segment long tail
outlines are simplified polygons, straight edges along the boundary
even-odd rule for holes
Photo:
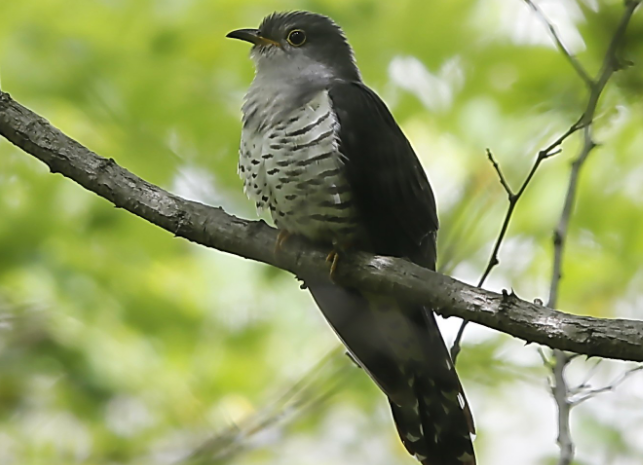
[[[308,286],[322,312],[354,358],[365,370],[388,397],[398,432],[406,449],[424,465],[476,465],[470,434],[474,432],[472,417],[458,377],[432,312],[420,306],[409,306],[384,297],[361,294],[354,290],[345,289],[328,282],[308,282]]]
[[[423,361],[413,360],[406,365],[407,380],[412,390],[413,404],[403,403],[390,399],[391,408],[399,435],[408,452],[414,456],[424,465],[475,465],[475,458],[470,435],[475,432],[471,413],[459,379],[432,312],[422,309],[412,313],[410,317],[416,329],[420,329],[424,336],[420,340],[424,357]]]
[[[411,407],[398,405],[390,401],[391,408],[399,435],[408,452],[419,460],[423,465],[475,465],[475,458],[469,432],[469,425],[463,420],[462,409],[469,409],[466,405],[461,405],[462,399],[460,392],[454,396],[441,390],[433,381],[419,374],[414,377],[414,385],[417,404]],[[467,411],[464,417],[468,417]]]

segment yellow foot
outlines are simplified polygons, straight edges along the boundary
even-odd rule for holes
[[[277,238],[275,245],[275,254],[278,254],[287,240],[291,235],[288,231],[283,230],[279,230]]]
[[[326,260],[327,262],[331,263],[330,270],[330,279],[335,282],[335,275],[339,259],[339,253],[335,250],[333,250],[327,255]]]

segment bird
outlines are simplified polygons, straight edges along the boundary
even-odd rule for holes
[[[258,210],[268,210],[279,232],[276,250],[293,234],[329,248],[334,270],[338,257],[350,249],[403,258],[435,271],[438,221],[435,197],[426,174],[416,154],[385,103],[363,81],[352,50],[342,29],[328,16],[306,11],[274,12],[263,19],[258,28],[236,29],[226,36],[250,43],[255,75],[242,103],[242,123],[238,170],[247,196],[255,203]],[[301,276],[313,299],[351,356],[388,398],[397,431],[405,449],[423,465],[476,465],[472,437],[475,432],[472,415],[460,381],[430,306],[402,302],[393,297],[339,286],[330,272],[327,278]]]

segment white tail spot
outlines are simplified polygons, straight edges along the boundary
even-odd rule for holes
[[[417,398],[413,407],[413,410],[415,414],[419,415],[419,400],[418,402]]]

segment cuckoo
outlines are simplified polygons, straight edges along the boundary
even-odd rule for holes
[[[264,18],[258,29],[238,29],[226,36],[250,42],[256,74],[245,97],[238,172],[244,183],[244,191],[259,209],[269,210],[279,233],[277,246],[291,233],[328,246],[335,258],[347,248],[408,259],[426,268],[435,270],[438,221],[434,195],[421,163],[385,104],[362,80],[350,45],[340,27],[327,16],[298,11],[272,14]],[[352,356],[388,398],[399,436],[406,449],[424,465],[475,465],[471,437],[474,431],[471,414],[460,382],[430,307],[401,302],[387,295],[369,294],[337,285],[329,278],[303,278],[320,310]]]

